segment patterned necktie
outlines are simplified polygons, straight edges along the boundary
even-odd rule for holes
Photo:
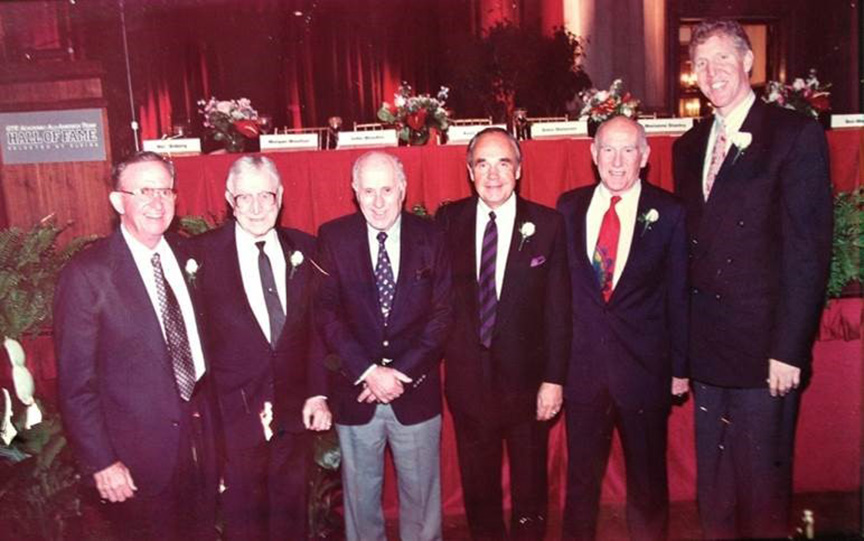
[[[614,206],[621,200],[621,196],[612,196],[610,205],[603,217],[592,261],[605,302],[608,302],[612,294],[615,263],[620,233],[620,221]]]
[[[496,265],[498,237],[495,212],[491,210],[484,234],[482,244],[480,266],[478,280],[478,298],[480,334],[480,341],[487,348],[491,347],[492,336],[495,324],[497,304],[496,279]]]
[[[169,355],[171,359],[176,383],[180,395],[183,400],[188,401],[191,397],[196,383],[195,372],[191,351],[184,320],[179,304],[170,286],[164,276],[159,253],[155,253],[151,258],[155,279],[158,300],[166,336]]]
[[[375,276],[379,299],[379,305],[386,325],[392,306],[395,290],[395,281],[392,266],[386,249],[385,242],[387,238],[387,233],[383,232],[379,232],[377,236],[379,245],[377,261],[375,269]]]
[[[715,180],[721,168],[727,153],[727,139],[725,127],[722,121],[717,119],[717,133],[708,172],[704,184],[704,197],[707,202]]]
[[[265,241],[259,241],[255,243],[259,251],[258,264],[262,287],[270,325],[270,340],[271,346],[275,347],[281,334],[285,320],[285,314],[280,301],[270,260],[264,250],[265,245]]]

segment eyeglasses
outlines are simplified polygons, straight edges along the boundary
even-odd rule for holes
[[[254,194],[241,194],[233,195],[235,206],[242,210],[246,210],[252,207],[256,199],[260,208],[269,208],[276,204],[277,194],[274,192],[265,191]]]
[[[142,197],[151,201],[157,198],[165,200],[174,200],[177,196],[177,191],[172,188],[164,188],[142,187],[131,191],[118,189],[114,191],[121,193],[138,197]]]

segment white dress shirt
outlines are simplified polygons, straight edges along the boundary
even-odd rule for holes
[[[391,265],[395,282],[398,284],[400,263],[401,219],[401,214],[386,232],[387,238],[384,243]],[[367,223],[367,233],[373,271],[377,265],[379,246],[378,235],[381,231],[373,227]]]
[[[628,259],[637,218],[638,204],[641,192],[641,179],[637,180],[626,192],[618,194],[621,198],[615,208],[620,224],[620,230],[613,274],[613,289],[617,284]],[[603,217],[610,205],[612,194],[601,182],[595,189],[586,215],[586,255],[593,264],[593,257],[598,240]]]
[[[272,229],[260,237],[255,237],[242,228],[239,224],[235,224],[235,234],[237,253],[243,285],[247,300],[260,327],[267,338],[272,343],[269,314],[267,308],[258,264],[259,252],[256,242],[265,241],[264,252],[269,258],[276,286],[278,296],[284,313],[286,313],[286,258],[277,234],[276,230]]]
[[[184,277],[174,254],[164,237],[160,239],[158,243],[154,249],[150,249],[132,236],[125,226],[121,224],[121,233],[132,254],[134,262],[143,281],[152,305],[159,321],[163,336],[167,344],[167,339],[162,312],[159,302],[154,268],[151,259],[156,252],[160,255],[160,261],[165,279],[176,297],[182,314],[192,355],[193,364],[195,369],[196,381],[201,379],[205,372],[204,358],[194,311]]]
[[[727,155],[731,147],[735,136],[739,131],[750,110],[756,98],[755,93],[751,90],[747,98],[734,109],[725,117],[715,111],[715,120],[712,126],[705,157],[702,175],[703,193],[705,193],[705,183],[710,167],[715,144],[719,129],[718,124],[722,123],[724,125],[727,139]]]
[[[496,296],[500,299],[513,232],[515,226],[517,199],[514,192],[504,203],[494,210],[496,217],[495,221],[497,229],[497,246],[495,276]],[[490,219],[489,214],[493,210],[478,197],[475,228],[475,276],[479,279],[483,242],[486,226]]]

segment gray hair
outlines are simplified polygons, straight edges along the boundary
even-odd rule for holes
[[[689,45],[689,57],[693,60],[696,47],[703,44],[712,37],[719,36],[724,36],[732,39],[735,46],[742,56],[748,52],[752,52],[752,47],[749,38],[741,25],[736,20],[722,19],[709,19],[702,22],[693,29]]]
[[[151,151],[141,151],[133,154],[114,166],[111,173],[111,178],[114,190],[121,188],[121,178],[124,171],[130,166],[138,163],[153,162],[157,162],[162,164],[170,175],[173,184],[175,180],[175,168],[173,162],[159,154]]]
[[[226,191],[233,194],[233,189],[236,185],[236,180],[247,173],[261,171],[265,173],[277,183],[277,187],[281,187],[282,184],[281,177],[275,164],[270,158],[259,156],[243,156],[235,161],[230,168],[226,181]]]
[[[359,184],[360,175],[367,162],[381,161],[385,161],[391,164],[394,169],[397,182],[403,186],[407,185],[407,177],[405,173],[403,164],[399,158],[386,152],[374,150],[363,154],[356,160],[352,168],[352,188],[356,192],[358,188]]]
[[[636,127],[638,135],[638,141],[639,147],[642,152],[649,148],[646,131],[643,125],[637,121],[628,117],[621,115],[616,115],[602,122],[595,133],[593,140],[597,142],[607,125],[613,122],[618,122],[625,121]]]
[[[498,127],[490,127],[482,130],[473,136],[468,145],[467,152],[467,163],[469,167],[473,166],[474,152],[476,145],[483,136],[497,133],[506,137],[510,143],[516,156],[516,164],[517,166],[522,163],[522,152],[518,140],[510,133],[508,131]]]

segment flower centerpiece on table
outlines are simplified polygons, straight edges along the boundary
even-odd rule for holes
[[[384,102],[376,115],[382,122],[395,128],[400,139],[412,145],[423,145],[428,141],[431,127],[445,133],[449,126],[449,113],[444,106],[450,90],[446,87],[442,86],[435,97],[425,94],[415,95],[412,87],[404,81],[394,95],[394,103]]]
[[[818,80],[816,69],[810,69],[807,78],[796,78],[791,85],[776,81],[769,81],[766,85],[765,94],[762,99],[767,103],[804,113],[817,120],[820,113],[824,113],[830,110],[830,84],[823,84]]]
[[[637,118],[640,101],[632,96],[629,92],[623,92],[623,83],[621,79],[615,79],[608,90],[599,90],[595,88],[590,88],[580,93],[580,97],[584,105],[580,114],[580,119],[587,120],[596,126],[608,119],[615,116],[622,115],[633,119]]]
[[[236,100],[225,100],[221,101],[212,96],[208,101],[198,100],[199,112],[203,117],[203,124],[214,140],[222,142],[227,152],[243,152],[247,140],[260,136],[259,116],[257,111],[253,108],[249,99],[243,98]]]

